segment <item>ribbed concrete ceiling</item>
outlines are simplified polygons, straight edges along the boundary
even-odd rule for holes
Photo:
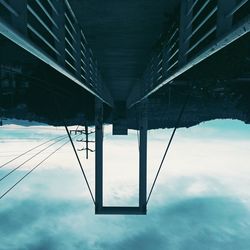
[[[98,61],[103,78],[109,88],[114,100],[126,100],[127,97],[133,86],[140,78],[150,57],[151,52],[161,33],[167,29],[167,17],[172,14],[179,1],[175,0],[107,0],[103,1],[99,0],[71,0],[70,3],[81,25]]]

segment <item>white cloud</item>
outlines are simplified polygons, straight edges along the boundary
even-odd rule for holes
[[[212,193],[219,192],[208,186],[212,183],[205,184],[207,179],[212,179],[223,185],[232,193],[236,195],[247,195],[248,184],[250,180],[249,169],[249,158],[248,154],[250,147],[250,140],[241,136],[238,140],[227,138],[224,134],[221,138],[214,131],[223,130],[216,128],[213,122],[210,127],[211,122],[200,126],[187,129],[181,129],[177,130],[176,135],[170,149],[156,185],[156,191],[151,196],[156,198],[166,191],[171,184],[171,180],[180,177],[184,179],[195,178],[195,183],[189,185],[186,192],[190,195],[207,194],[210,188]],[[107,203],[130,204],[137,202],[138,188],[138,145],[135,131],[131,133],[129,137],[123,136],[111,136],[111,128],[109,125],[105,130],[105,140],[104,147],[105,163],[104,165],[105,199]],[[149,132],[148,149],[148,190],[151,185],[171,133],[171,130],[158,130]],[[78,164],[75,158],[70,144],[68,144],[41,166],[40,169],[76,169],[81,176]],[[4,147],[0,153],[0,156],[12,153],[17,154],[42,142],[31,140],[20,143],[9,141],[4,142]],[[55,128],[45,127],[25,129],[14,126],[13,131],[23,131],[22,137],[30,134],[30,129],[35,133],[43,133],[50,138],[65,133],[62,127],[55,130]],[[83,151],[79,152],[83,165],[91,185],[94,191],[94,154],[90,154],[90,160],[85,160]],[[53,147],[40,156],[37,157],[28,164],[22,167],[22,169],[29,169],[41,160],[56,147]],[[12,163],[9,167],[14,167],[28,159],[32,154],[28,155]],[[9,136],[9,125],[6,125],[0,129],[3,137]],[[1,157],[0,165],[12,157]],[[210,137],[214,132],[218,136]],[[76,144],[79,149],[81,144]]]
[[[75,158],[70,144],[66,146],[51,158],[0,201],[0,250],[41,249],[65,249],[69,250],[84,249],[88,250],[137,249],[152,249],[156,245],[160,249],[183,250],[188,245],[192,250],[205,249],[238,249],[245,250],[249,249],[250,239],[248,233],[250,229],[250,197],[249,193],[250,183],[249,155],[250,143],[247,136],[232,140],[224,136],[211,137],[211,130],[207,133],[206,128],[196,127],[187,130],[185,129],[178,130],[161,172],[148,206],[148,216],[94,216],[94,207]],[[130,137],[121,137],[112,141],[111,136],[105,136],[105,160],[108,169],[105,175],[105,200],[110,205],[133,205],[137,202],[138,188],[138,147],[135,133]],[[148,180],[148,188],[150,187],[168,140],[171,131],[149,131]],[[18,153],[40,143],[32,140],[28,142],[14,143],[9,141],[2,144],[1,151]],[[90,160],[83,159],[83,151],[79,153],[94,193],[94,154],[90,154]],[[24,172],[18,172],[13,177],[0,184],[0,191],[5,190],[19,178],[23,176]],[[26,165],[22,170],[27,170],[42,159],[44,155]],[[10,169],[25,160],[25,157],[10,165]],[[8,169],[0,170],[1,175]],[[1,130],[1,134],[10,132]],[[7,159],[0,158],[2,163]]]

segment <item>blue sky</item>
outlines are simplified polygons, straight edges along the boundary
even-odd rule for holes
[[[69,144],[51,158],[0,201],[0,250],[12,250],[65,249],[69,250],[84,249],[88,250],[131,249],[161,249],[180,250],[189,249],[193,250],[208,249],[249,249],[250,243],[250,197],[249,193],[250,183],[249,151],[250,147],[250,126],[235,120],[215,120],[187,129],[178,130],[171,148],[148,206],[148,216],[108,216],[94,215],[94,207]],[[133,131],[129,137],[112,138],[109,126],[105,130],[105,202],[109,205],[134,205],[137,201],[138,187],[137,183],[138,173],[137,138]],[[0,165],[13,157],[45,140],[65,133],[63,129],[45,126],[28,127],[6,125],[0,128]],[[148,187],[150,187],[170,135],[171,130],[155,130],[149,132],[148,155]],[[0,183],[0,192],[4,191],[30,168],[54,149],[48,151],[24,166],[14,175]],[[94,158],[92,154],[88,161],[81,157],[92,188],[94,188]],[[0,169],[0,177],[32,155],[30,154]]]

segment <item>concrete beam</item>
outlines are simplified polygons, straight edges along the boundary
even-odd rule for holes
[[[162,87],[169,83],[176,78],[184,73],[188,70],[197,65],[209,57],[213,55],[233,42],[250,32],[250,15],[249,15],[238,25],[235,27],[228,33],[219,38],[216,39],[210,46],[206,48],[198,55],[193,59],[192,59],[187,63],[176,70],[173,74],[168,77],[163,81],[152,89],[144,94],[145,95],[140,95],[140,92],[136,92],[132,91],[127,101],[127,107],[130,108],[136,104],[141,102],[148,97],[154,93]],[[134,90],[138,89],[135,86]]]
[[[37,58],[53,68],[60,73],[89,92],[95,96],[103,102],[112,107],[113,107],[113,101],[111,96],[102,96],[98,94],[87,86],[82,82],[70,73],[62,66],[60,65],[54,60],[49,56],[47,56],[39,47],[34,44],[26,37],[17,31],[10,25],[7,23],[0,17],[0,34],[7,38],[14,43],[28,52],[33,55]]]

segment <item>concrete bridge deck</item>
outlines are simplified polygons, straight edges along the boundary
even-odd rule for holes
[[[64,107],[65,119],[72,124],[82,122],[94,124],[94,105],[96,96],[104,103],[105,122],[112,123],[118,119],[122,120],[131,128],[137,128],[138,107],[133,105],[146,98],[148,102],[149,128],[171,127],[182,99],[178,94],[180,88],[184,94],[186,88],[191,85],[194,90],[194,105],[191,110],[198,115],[193,120],[191,115],[186,118],[182,125],[189,126],[201,121],[225,116],[249,121],[249,112],[245,101],[247,97],[246,84],[249,80],[249,48],[250,12],[249,1],[219,0],[199,1],[201,0],[169,1],[136,0],[122,1],[73,0],[67,1],[45,0],[25,1],[5,0],[0,2],[0,42],[1,48],[0,59],[2,80],[1,81],[1,115],[42,121],[52,124],[60,124],[52,108],[54,95],[59,95]],[[226,113],[222,109],[220,114],[213,108],[214,96],[217,96],[218,105],[223,102],[227,108]],[[200,116],[200,101],[206,99],[208,104],[205,112]],[[117,108],[124,111],[122,119],[117,116]],[[47,99],[42,106],[45,95]],[[222,92],[218,95],[218,89]]]

